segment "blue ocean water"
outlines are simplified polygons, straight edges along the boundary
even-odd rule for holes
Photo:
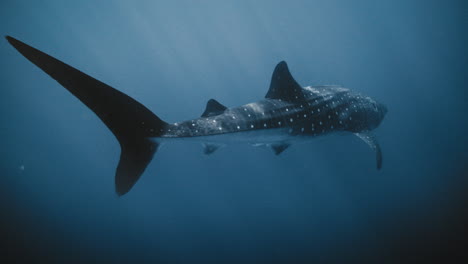
[[[0,5],[0,34],[13,36],[77,68],[135,98],[164,120],[172,122],[199,117],[208,99],[213,98],[230,107],[258,100],[265,96],[274,66],[281,60],[287,61],[293,75],[301,85],[339,84],[366,94],[385,104],[390,111],[376,133],[383,150],[383,170],[377,172],[373,152],[355,136],[330,135],[302,144],[294,145],[278,157],[267,149],[238,144],[221,149],[211,156],[204,156],[200,144],[185,142],[164,145],[157,153],[141,179],[127,195],[117,198],[114,187],[114,175],[120,152],[118,142],[96,116],[66,90],[23,57],[4,40],[0,42],[0,125],[1,155],[0,203],[3,258],[55,262],[239,263],[348,263],[352,262],[403,263],[418,260],[468,257],[463,250],[466,240],[468,168],[467,38],[467,5],[462,1],[401,0],[385,1],[362,0],[292,1],[68,1],[46,0],[42,1],[3,1]]]

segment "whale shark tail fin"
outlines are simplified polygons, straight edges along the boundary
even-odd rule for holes
[[[111,131],[119,141],[121,148],[121,154],[115,177],[116,191],[119,196],[128,192],[138,180],[151,160],[158,147],[158,143],[149,138],[160,136],[164,130],[167,123],[163,121],[144,106],[129,96],[86,74],[12,37],[6,36],[7,41],[30,61],[49,75],[64,87],[96,114]]]

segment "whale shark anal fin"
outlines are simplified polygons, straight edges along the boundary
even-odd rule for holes
[[[382,154],[380,146],[375,136],[368,132],[362,132],[360,133],[355,133],[355,135],[368,144],[371,149],[373,149],[376,155],[377,169],[379,169],[380,170],[382,166]]]
[[[222,146],[221,145],[210,143],[204,143],[203,146],[204,149],[203,152],[205,155],[209,155],[213,153],[218,149]]]

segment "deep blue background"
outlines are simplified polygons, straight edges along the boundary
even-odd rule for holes
[[[194,118],[203,112],[207,100],[213,98],[230,107],[258,100],[266,93],[273,68],[281,60],[286,60],[297,81],[302,85],[340,84],[369,95],[388,106],[389,111],[382,125],[375,131],[383,149],[384,158],[383,171],[376,171],[373,152],[354,136],[327,136],[308,143],[295,145],[278,158],[268,149],[239,145],[222,148],[211,156],[203,156],[201,145],[194,143],[176,143],[163,146],[132,191],[119,199],[114,190],[114,174],[119,156],[118,142],[95,115],[53,80],[24,58],[4,40],[0,42],[0,120],[1,160],[0,197],[2,257],[19,260],[84,261],[187,263],[202,262],[314,262],[389,261],[394,263],[433,258],[463,257],[466,237],[468,171],[467,34],[467,5],[460,1],[410,0],[238,1],[10,1],[0,3],[0,34],[12,36],[48,53],[130,95],[169,123]]]

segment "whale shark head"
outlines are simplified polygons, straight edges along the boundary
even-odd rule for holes
[[[369,99],[369,108],[367,112],[366,111],[367,118],[368,130],[370,130],[374,129],[379,126],[382,121],[384,118],[388,110],[386,106],[383,104],[376,101],[372,99]]]

